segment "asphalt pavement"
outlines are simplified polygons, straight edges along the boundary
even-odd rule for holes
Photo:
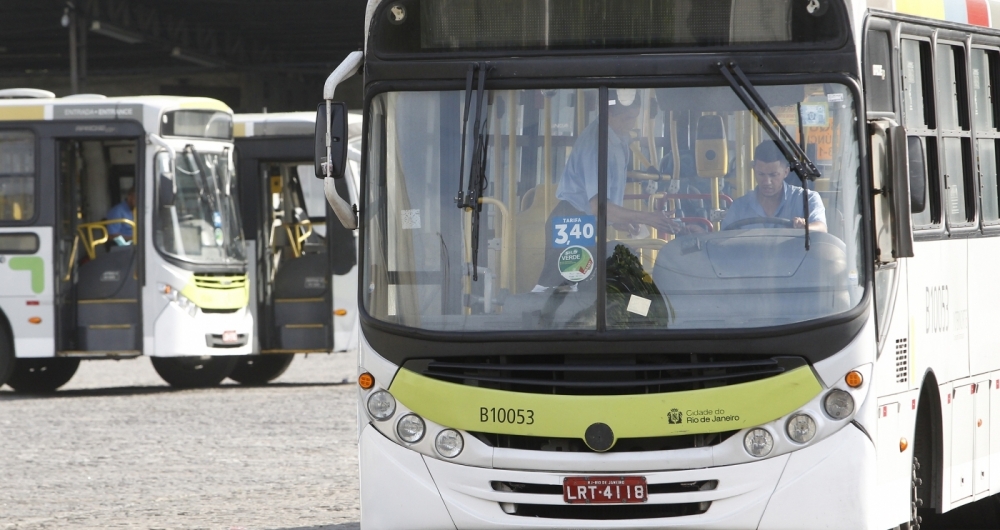
[[[356,352],[327,355],[298,355],[284,375],[264,387],[244,387],[228,381],[215,389],[173,390],[158,377],[147,358],[119,361],[84,361],[74,378],[58,393],[43,396],[15,394],[8,386],[0,390],[0,529],[83,529],[114,528],[255,530],[260,529],[297,529],[357,530],[359,526],[355,368]]]

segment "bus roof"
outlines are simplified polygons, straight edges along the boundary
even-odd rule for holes
[[[159,120],[163,113],[177,110],[216,111],[232,115],[232,109],[222,102],[211,98],[172,96],[148,96],[106,97],[94,94],[82,94],[58,98],[47,97],[0,99],[0,117],[0,121],[101,120],[130,119],[141,122],[148,131],[159,131]],[[0,90],[0,98],[4,96]]]
[[[245,114],[235,114],[234,119],[234,138],[290,136],[314,136],[316,112],[303,111],[303,112],[259,113]],[[348,121],[349,133],[351,137],[360,135],[361,130],[362,116],[359,112],[348,112]]]

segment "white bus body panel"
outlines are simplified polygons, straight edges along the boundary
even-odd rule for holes
[[[0,308],[9,321],[13,336],[15,357],[20,358],[54,357],[55,353],[54,275],[52,257],[53,242],[51,227],[26,226],[0,229],[0,233],[35,233],[39,240],[39,250],[34,255],[0,255],[0,284],[3,288],[0,298]],[[41,318],[40,324],[32,324],[28,321],[33,317]],[[39,282],[43,283],[41,291],[35,292]],[[41,279],[37,278],[38,273],[42,275]]]
[[[713,502],[706,514],[670,518],[627,520],[564,520],[514,516],[504,513],[498,503],[563,504],[561,495],[527,494],[493,491],[490,481],[502,481],[559,485],[568,473],[558,473],[491,469],[461,465],[420,455],[384,437],[368,424],[361,432],[361,482],[362,528],[451,528],[452,519],[457,529],[523,528],[669,528],[750,529],[863,528],[869,526],[874,479],[875,450],[870,440],[855,426],[848,425],[830,437],[801,451],[744,464],[677,471],[640,473],[652,484],[708,480],[719,480],[719,489],[709,491],[650,495],[650,503]],[[653,470],[662,462],[650,460],[645,467]],[[636,456],[609,454],[607,460]],[[852,487],[830,488],[837,484],[852,483]]]
[[[332,275],[333,301],[333,310],[342,309],[346,310],[346,314],[342,316],[334,314],[333,321],[334,345],[334,351],[349,351],[358,347],[359,341],[360,323],[358,307],[358,267],[354,266],[346,275]]]
[[[359,465],[362,472],[360,478],[360,493],[362,510],[361,521],[362,528],[376,530],[435,530],[454,529],[455,527],[429,472],[422,455],[404,448],[388,440],[374,428],[367,426],[361,432],[361,441],[359,451]]]

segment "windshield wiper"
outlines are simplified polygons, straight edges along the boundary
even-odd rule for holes
[[[478,281],[478,257],[480,218],[482,207],[480,200],[487,186],[486,165],[488,146],[487,124],[488,114],[484,116],[483,104],[485,83],[490,67],[488,63],[472,63],[467,74],[465,107],[463,121],[462,142],[460,164],[459,189],[455,200],[458,207],[471,212],[472,217],[471,228],[471,239],[472,277],[473,281]],[[473,148],[470,161],[470,169],[467,190],[463,191],[465,155],[467,132],[472,96],[473,79],[478,71],[478,84],[476,92],[476,116],[472,131],[474,135]]]
[[[725,64],[720,61],[717,65],[735,93],[752,112],[757,115],[758,120],[783,154],[788,162],[791,170],[799,176],[803,187],[803,203],[805,219],[805,250],[810,249],[809,225],[810,212],[807,181],[814,181],[822,175],[802,148],[791,137],[780,121],[749,80],[735,61],[731,61]]]

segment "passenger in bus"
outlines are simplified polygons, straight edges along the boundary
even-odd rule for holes
[[[133,211],[136,204],[135,188],[131,188],[127,193],[125,200],[111,208],[106,215],[106,219],[111,220],[121,219],[134,220]],[[133,241],[133,231],[131,226],[125,223],[114,223],[107,225],[108,238],[116,242],[120,245]],[[118,241],[119,236],[122,241]]]
[[[677,220],[671,218],[661,211],[642,212],[623,207],[628,165],[630,161],[629,132],[636,127],[641,108],[639,97],[624,97],[625,90],[620,90],[609,101],[608,123],[607,214],[608,223],[623,231],[638,233],[641,225],[646,225],[666,234],[687,233],[687,229]],[[547,225],[548,233],[552,234],[554,218],[596,216],[598,207],[598,175],[599,121],[595,120],[587,126],[576,140],[557,188],[556,197],[559,201],[550,216]],[[545,265],[535,291],[542,292],[547,288],[568,283],[559,273],[558,258],[563,248],[555,246],[550,240],[546,253]]]
[[[789,164],[773,140],[766,140],[757,146],[754,152],[753,169],[757,184],[756,189],[735,200],[728,210],[721,224],[722,231],[728,229],[738,221],[749,219],[777,218],[789,220],[789,224],[770,222],[762,222],[737,225],[733,228],[776,228],[785,227],[804,228],[806,223],[802,197],[803,188],[790,184],[785,180],[790,172]],[[814,191],[808,191],[809,212],[808,217],[810,231],[827,232],[825,208],[819,194]]]

